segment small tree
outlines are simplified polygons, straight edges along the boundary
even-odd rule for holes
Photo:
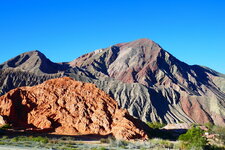
[[[206,147],[207,141],[205,137],[203,137],[204,131],[202,130],[198,127],[193,127],[186,132],[186,133],[179,136],[179,140],[183,142],[183,146],[187,149],[194,149],[199,150],[204,149],[205,145]]]

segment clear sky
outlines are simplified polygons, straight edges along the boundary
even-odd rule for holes
[[[142,38],[148,38],[158,43],[166,50],[182,61],[192,65],[197,64],[207,66],[220,72],[225,74],[225,0],[0,0],[0,53],[1,51],[0,63],[1,63],[21,53],[37,49],[44,53],[50,59],[55,62],[64,62],[71,61],[81,55],[100,48],[104,48],[114,44],[136,40]]]

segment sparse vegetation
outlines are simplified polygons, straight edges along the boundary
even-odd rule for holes
[[[46,137],[37,136],[39,137],[28,136],[30,137],[24,136],[18,136],[11,139],[12,142],[25,141],[30,141],[37,142],[45,144],[48,143],[48,138]]]
[[[165,126],[165,124],[164,123],[156,122],[147,122],[146,124],[151,128],[155,129],[159,129]]]
[[[175,143],[170,142],[172,141],[160,139],[158,138],[153,138],[155,139],[151,139],[149,142],[155,145],[160,148],[168,148],[173,149],[175,145],[173,144]]]

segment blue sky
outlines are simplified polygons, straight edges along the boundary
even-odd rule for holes
[[[148,38],[158,43],[166,50],[182,61],[191,64],[197,64],[207,66],[225,74],[225,0],[0,0],[0,49],[1,53],[0,62],[1,63],[21,53],[32,50],[38,49],[54,62],[62,62],[71,61],[81,55],[100,48],[104,48],[114,44],[131,41],[142,38]]]

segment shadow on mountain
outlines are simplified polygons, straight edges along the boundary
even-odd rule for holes
[[[154,106],[154,109],[155,107],[158,115],[159,115],[163,122],[167,122],[166,121],[164,118],[164,117],[167,113],[169,109],[169,103],[168,101],[165,97],[164,98],[162,94],[158,93],[154,90],[149,88],[148,90],[150,94],[151,99],[150,97],[150,99],[153,101],[151,101],[153,106]],[[157,121],[159,121],[158,119]]]

